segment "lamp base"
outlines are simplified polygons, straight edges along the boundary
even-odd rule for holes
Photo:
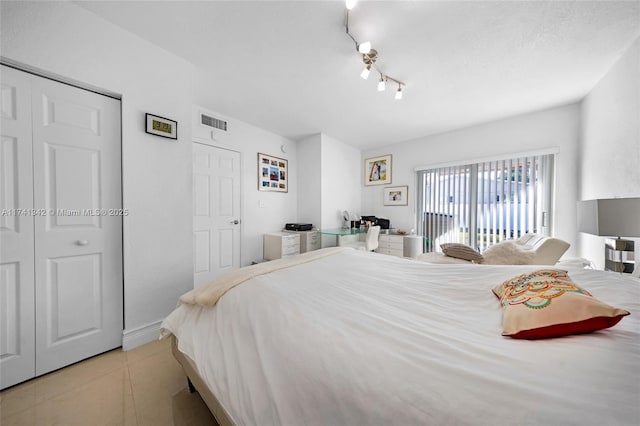
[[[618,238],[616,239],[609,239],[605,240],[605,270],[613,271],[623,273],[633,273],[635,266],[635,256],[634,241]]]

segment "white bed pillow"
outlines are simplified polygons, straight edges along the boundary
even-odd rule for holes
[[[458,243],[444,243],[440,245],[441,249],[445,255],[454,258],[461,259],[469,261],[476,263],[483,263],[484,260],[482,255],[476,251],[471,247],[467,245]]]
[[[507,240],[491,246],[482,253],[484,260],[483,264],[506,265],[525,265],[534,264],[535,252],[523,249],[521,245],[512,240]]]

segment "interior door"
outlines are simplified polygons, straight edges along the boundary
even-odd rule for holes
[[[240,153],[233,151],[193,142],[194,238],[194,288],[206,283],[228,271],[239,268],[240,264],[240,234],[241,230],[240,217],[241,200],[240,188]]]
[[[123,317],[122,234],[120,107],[118,100],[42,78],[34,77],[32,83],[34,202],[35,214],[36,350],[36,375],[42,374],[88,357],[120,346],[122,341]]]
[[[5,388],[33,377],[35,372],[35,332],[33,248],[34,241],[33,218],[31,211],[33,207],[33,187],[30,80],[28,75],[7,67],[1,66],[2,80],[0,92],[1,135],[0,144],[0,245],[0,388]]]

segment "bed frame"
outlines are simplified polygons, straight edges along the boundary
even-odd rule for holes
[[[181,365],[187,376],[188,384],[190,392],[197,391],[206,404],[220,426],[235,426],[235,424],[231,419],[227,412],[222,406],[216,397],[208,387],[198,373],[195,363],[186,355],[179,351],[177,339],[174,335],[171,335],[171,343],[172,353],[175,358]]]

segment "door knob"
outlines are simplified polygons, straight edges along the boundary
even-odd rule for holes
[[[236,225],[240,223],[239,220],[238,221],[237,219],[232,221],[229,223]]]
[[[85,246],[89,244],[89,241],[87,240],[77,240],[76,243],[76,245],[81,246]]]

